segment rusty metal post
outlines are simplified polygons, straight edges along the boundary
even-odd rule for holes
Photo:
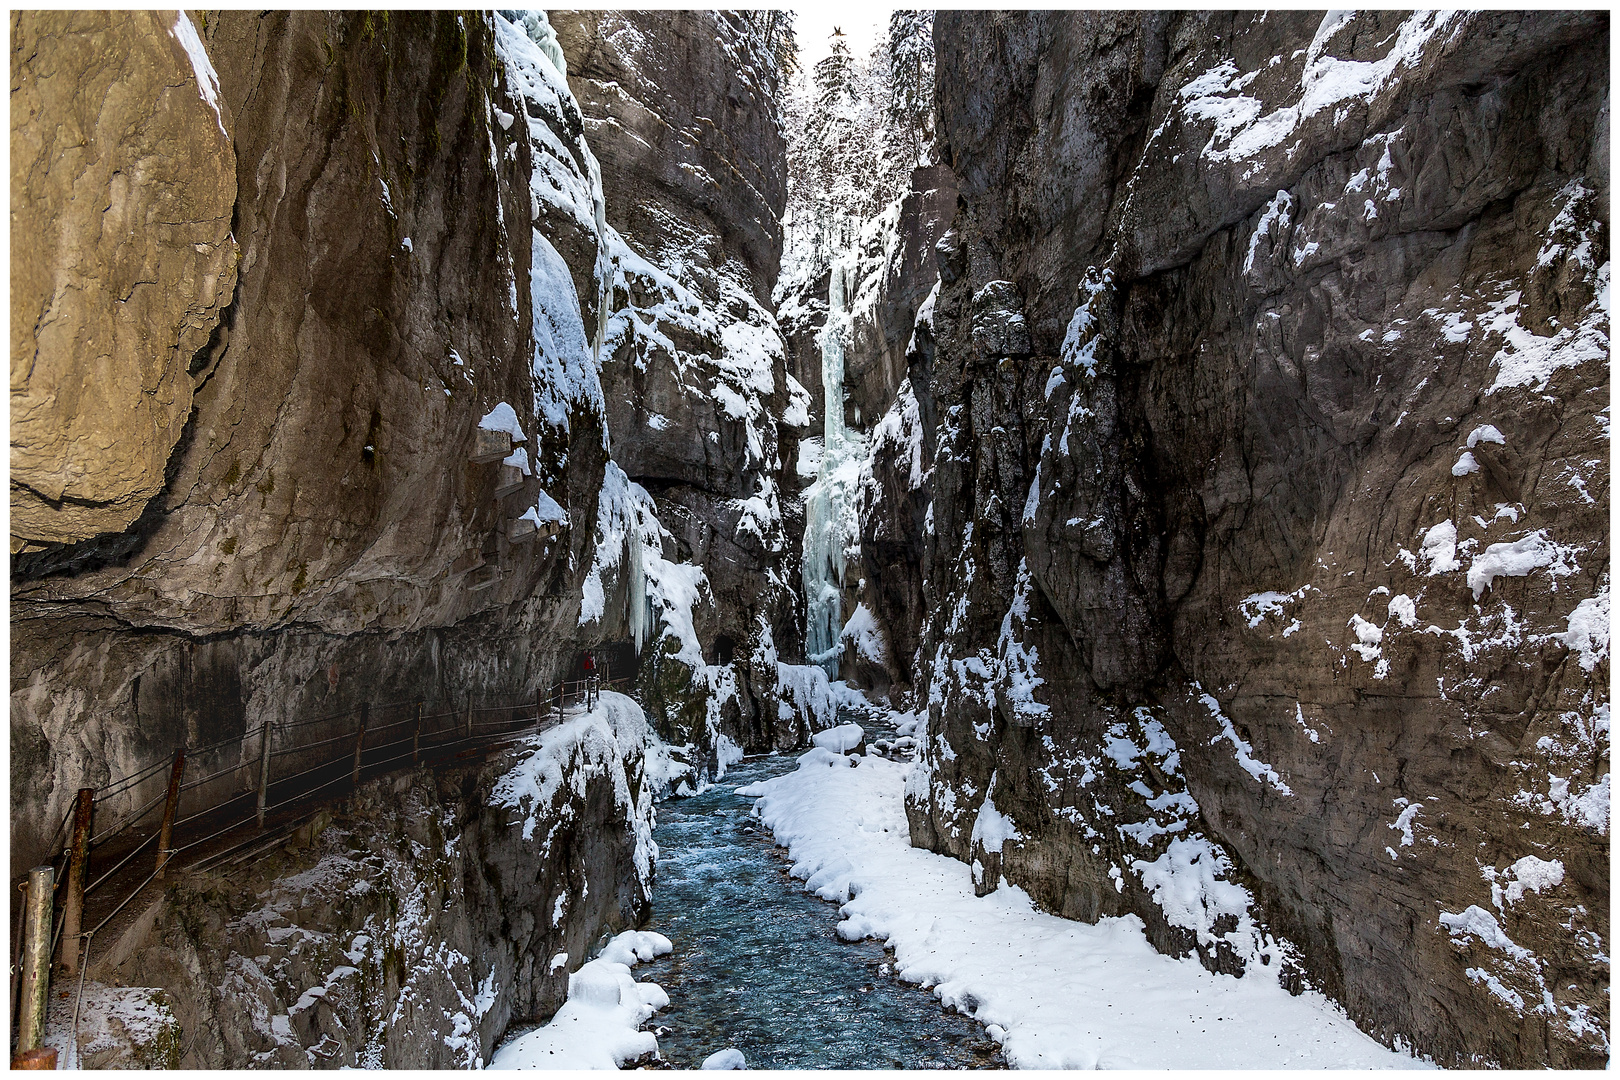
[[[11,1069],[16,1070],[53,1070],[57,1069],[58,1051],[53,1048],[39,1048],[16,1054],[11,1063]]]
[[[413,731],[412,748],[412,758],[413,766],[419,764],[420,757],[419,749],[424,710],[424,703],[422,699],[418,699],[415,704],[415,723]]]
[[[262,830],[265,824],[271,763],[271,724],[267,721],[261,725],[261,755],[256,807],[257,825]]]
[[[165,877],[164,869],[172,853],[171,848],[173,825],[176,817],[185,762],[185,750],[183,746],[176,750],[170,778],[160,830],[156,877],[160,881]]]
[[[360,775],[363,746],[369,719],[369,703],[362,703],[359,708],[360,712],[359,727],[355,747],[352,774],[353,785],[358,786]]]
[[[81,788],[78,793],[75,808],[63,911],[62,952],[62,965],[68,975],[74,974],[78,968],[81,927],[95,789]]]
[[[25,914],[25,927],[19,1029],[16,1051],[20,1055],[41,1047],[48,1001],[50,956],[52,949],[52,899],[55,882],[55,869],[47,865],[33,868],[29,874]]]

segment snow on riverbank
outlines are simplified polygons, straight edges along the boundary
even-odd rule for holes
[[[522,1034],[495,1051],[489,1069],[614,1069],[658,1049],[654,1033],[639,1028],[670,1000],[656,983],[635,981],[629,971],[633,964],[673,951],[670,941],[658,933],[630,930],[617,935],[599,955],[570,976],[567,1001],[544,1027]]]
[[[1194,960],[1159,955],[1146,941],[1140,920],[1130,915],[1087,925],[1036,911],[1024,890],[1008,885],[977,899],[967,864],[910,846],[903,799],[906,772],[913,766],[875,757],[848,757],[817,747],[803,756],[796,772],[737,789],[738,795],[759,797],[754,810],[794,859],[793,873],[822,898],[842,902],[838,932],[843,939],[879,938],[895,950],[897,975],[932,988],[944,1004],[973,1015],[1001,1043],[1009,1064],[1021,1068],[1421,1068],[1423,1063],[1389,1050],[1356,1028],[1333,1003],[1315,992],[1292,997],[1258,966],[1242,979],[1209,973]]]

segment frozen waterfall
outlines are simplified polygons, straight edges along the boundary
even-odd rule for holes
[[[824,449],[817,478],[807,492],[802,571],[807,610],[806,657],[837,679],[842,624],[841,597],[847,562],[858,557],[859,539],[856,502],[865,443],[860,433],[847,430],[844,421],[844,346],[849,323],[848,294],[856,268],[854,256],[847,256],[831,266],[827,321],[819,336],[824,394]]]

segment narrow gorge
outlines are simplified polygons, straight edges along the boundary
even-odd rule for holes
[[[62,1067],[960,1067],[1606,1067],[1609,1057],[1609,20],[1606,12],[873,11],[870,48],[808,11],[12,12],[11,844],[14,1055],[43,1045]],[[747,1001],[783,1019],[823,976],[836,1008],[885,1018],[888,1051],[850,1058],[831,1013],[774,1038]],[[755,949],[868,949],[716,986],[753,926]],[[772,876],[837,908],[773,900]]]

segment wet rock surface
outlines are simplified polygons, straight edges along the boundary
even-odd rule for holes
[[[988,864],[1053,911],[1081,919],[1135,911],[1160,949],[1197,952],[1219,971],[1282,962],[1290,980],[1326,990],[1368,1031],[1449,1064],[1596,1066],[1607,1058],[1608,647],[1583,628],[1608,602],[1607,20],[1591,15],[1047,14],[940,13],[937,30],[941,135],[961,196],[940,253],[942,290],[911,355],[920,416],[934,450],[930,515],[909,585],[925,598],[926,776],[909,802],[914,842],[970,860],[987,856],[971,835],[982,804],[1009,815],[1026,838]],[[890,482],[883,499],[900,522],[912,496]]]

